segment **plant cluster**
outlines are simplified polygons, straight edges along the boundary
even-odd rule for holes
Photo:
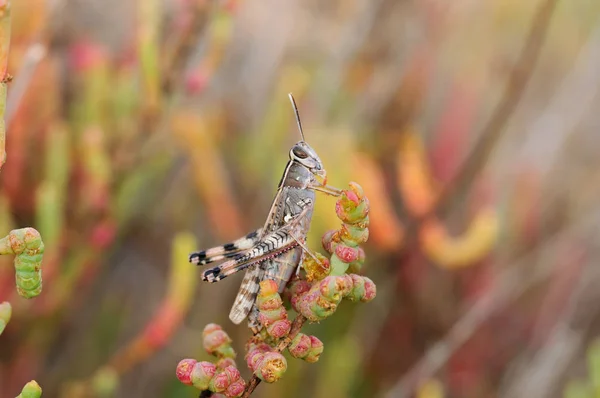
[[[261,327],[260,331],[251,337],[246,344],[245,362],[253,376],[247,386],[236,367],[234,360],[236,354],[230,346],[231,340],[219,325],[209,324],[204,331],[204,345],[207,352],[219,358],[215,364],[188,359],[182,360],[177,367],[176,373],[180,381],[204,391],[228,397],[249,396],[260,381],[271,383],[278,381],[286,372],[288,364],[283,352],[287,350],[292,357],[312,363],[317,362],[324,350],[324,345],[317,337],[304,334],[300,331],[305,322],[320,322],[333,314],[343,300],[366,303],[374,299],[376,294],[375,284],[368,278],[359,274],[365,260],[365,254],[360,245],[367,241],[369,234],[368,228],[370,204],[361,186],[350,182],[350,189],[344,190],[336,203],[335,211],[342,224],[341,228],[327,232],[323,237],[322,244],[329,257],[316,253],[305,253],[301,266],[304,272],[297,274],[287,286],[284,295],[290,309],[286,308],[275,281],[266,279],[260,282],[260,288],[256,300]],[[290,321],[292,311],[296,313],[294,320]]]

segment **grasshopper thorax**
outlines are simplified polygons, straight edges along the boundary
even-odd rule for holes
[[[300,141],[291,148],[289,156],[291,161],[298,163],[303,166],[307,169],[313,174],[323,177],[325,176],[325,170],[320,159],[315,150],[311,147],[304,141]]]

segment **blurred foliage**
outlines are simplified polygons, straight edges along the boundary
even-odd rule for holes
[[[41,265],[44,249],[44,245],[38,231],[29,227],[10,231],[8,235],[0,239],[0,255],[14,255],[14,262],[16,291],[21,297],[30,299],[39,295],[42,290],[42,274]],[[12,80],[12,76],[7,72],[11,32],[11,17],[12,5],[10,0],[0,2],[0,170],[4,164],[6,159],[5,145],[6,137],[5,110],[6,112],[7,86]],[[0,304],[0,335],[3,333],[12,316],[12,306],[7,300]],[[41,394],[41,389],[35,380],[26,384],[17,398],[39,398]],[[7,205],[3,202],[2,215],[9,219]],[[10,220],[2,224],[10,224]]]
[[[292,2],[224,0],[74,1],[20,0],[14,3],[8,71],[13,75],[6,102],[6,161],[0,176],[0,233],[32,225],[44,238],[44,292],[32,302],[16,295],[12,259],[0,255],[0,301],[12,303],[12,319],[0,337],[0,397],[15,397],[29,380],[38,380],[46,396],[194,397],[198,394],[177,382],[173,369],[185,354],[202,359],[202,326],[213,321],[224,325],[238,285],[236,278],[196,288],[197,270],[187,263],[187,252],[194,244],[187,231],[198,237],[197,248],[210,247],[236,238],[263,224],[292,144],[299,139],[285,94],[293,92],[298,102],[307,139],[319,153],[333,186],[358,181],[371,201],[370,235],[364,272],[378,285],[378,299],[367,306],[341,307],[333,321],[308,327],[306,334],[318,334],[332,355],[311,367],[299,362],[277,385],[257,389],[255,396],[318,397],[414,396],[467,397],[579,396],[590,384],[566,384],[584,375],[585,349],[600,332],[600,311],[597,228],[600,223],[600,169],[597,102],[600,84],[600,3],[588,0],[558,1],[541,55],[521,101],[471,179],[453,191],[450,205],[439,211],[435,204],[447,185],[452,185],[499,101],[541,1],[492,0],[485,2],[458,0]],[[318,248],[322,234],[340,223],[333,212],[335,199],[319,195],[308,244]],[[246,340],[249,331],[228,325],[234,343]]]
[[[584,381],[580,380],[573,380],[568,382],[565,388],[564,394],[564,398],[595,398],[600,397],[600,340],[596,339],[587,349],[588,380]]]

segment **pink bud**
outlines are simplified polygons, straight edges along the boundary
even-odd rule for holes
[[[270,325],[271,321],[271,320],[268,315],[263,312],[259,312],[258,319],[261,325],[266,326]]]
[[[176,370],[176,375],[179,380],[184,384],[188,385],[192,385],[192,371],[197,361],[193,359],[182,359],[178,364]]]
[[[322,297],[335,301],[339,301],[353,286],[351,277],[347,275],[341,276],[330,276],[322,280],[319,286],[319,290]]]
[[[307,362],[312,363],[317,362],[324,349],[324,345],[323,344],[318,338],[314,336],[310,336],[311,346],[311,347],[305,359]]]
[[[287,313],[284,307],[282,306],[274,310],[268,311],[259,311],[259,321],[262,325],[267,327],[271,325],[278,320],[287,319]]]
[[[361,275],[353,274],[349,274],[352,280],[353,287],[356,286],[364,284],[364,279]]]
[[[369,237],[369,232],[368,228],[363,228],[363,227],[346,224],[343,224],[340,230],[341,240],[347,243],[359,244],[367,241]]]
[[[366,255],[365,257],[365,254],[364,249],[360,247],[357,247],[358,255],[358,259],[357,257],[356,261],[362,264],[363,263],[364,263]]]
[[[220,346],[229,342],[228,336],[222,331],[216,331],[204,337],[204,345],[206,349],[209,353],[214,351]]]
[[[227,358],[222,358],[218,360],[216,364],[218,368],[223,369],[227,368],[225,367],[231,366],[236,367],[236,364],[234,359],[233,358],[229,358],[225,357]]]
[[[288,290],[290,290],[292,294],[292,296],[295,295],[301,295],[310,290],[311,286],[309,282],[305,280],[298,279],[294,281],[293,281],[291,285],[289,286]]]
[[[232,382],[241,378],[240,373],[236,366],[227,366],[224,370],[224,371],[228,376],[230,381]]]
[[[355,261],[359,258],[360,253],[359,252],[359,248],[355,247],[350,247],[343,244],[338,244],[335,249],[335,254],[345,263],[351,263]]]
[[[322,238],[322,243],[323,247],[328,253],[332,253],[333,251],[333,244],[336,243],[338,232],[339,231],[334,230],[330,230],[325,233]]]
[[[257,344],[251,343],[247,348],[246,360],[248,368],[254,371],[256,365],[262,358],[265,352],[269,351],[270,347],[265,343],[259,343]]]
[[[292,341],[288,349],[291,355],[296,358],[304,358],[308,353],[311,347],[311,342],[310,337],[303,333],[299,333]]]
[[[225,394],[229,397],[238,397],[242,395],[245,389],[246,385],[246,384],[244,380],[240,378],[232,383],[227,389]]]
[[[311,336],[313,335],[309,336],[312,348],[323,347],[323,345],[322,341],[315,336]]]
[[[365,282],[364,289],[365,287],[365,293],[361,301],[366,302],[373,300],[376,296],[376,286],[373,281],[366,277],[363,277]]]
[[[352,290],[353,286],[353,281],[352,277],[348,274],[346,274],[342,276],[341,275],[343,287],[342,288],[342,295],[346,295]]]
[[[290,293],[290,302],[293,309],[297,312],[299,312],[297,307],[300,299],[303,295],[309,291],[311,287],[310,283],[304,280],[297,280],[292,283],[288,289]]]
[[[264,353],[260,351],[252,351],[246,355],[246,359],[247,365],[249,369],[254,369],[259,361],[262,360]]]
[[[267,330],[269,335],[275,338],[281,338],[288,335],[290,331],[291,327],[291,322],[287,319],[282,319],[274,322]]]
[[[343,220],[344,219],[345,219],[346,210],[345,210],[343,205],[342,200],[338,200],[335,205],[335,210],[338,217],[339,218]]]
[[[316,286],[317,289],[313,289],[309,292],[301,297],[297,304],[298,311],[310,321],[313,322],[317,322],[331,315],[337,307],[339,300],[334,300],[322,296],[318,288],[320,286]]]
[[[222,327],[219,325],[214,323],[210,323],[206,325],[203,331],[203,336],[205,336],[215,331],[222,330]]]
[[[203,331],[203,343],[204,347],[209,354],[219,357],[229,357],[234,358],[236,354],[231,346],[232,341],[219,325],[215,324],[208,324]]]
[[[283,303],[280,297],[276,297],[263,301],[261,301],[259,305],[259,309],[263,311],[275,310],[281,307]]]
[[[261,361],[256,364],[255,374],[262,380],[268,383],[272,383],[278,380],[282,377],[285,372],[287,368],[287,362],[285,358],[281,353],[270,351],[265,353]]]
[[[348,199],[349,200],[353,202],[355,206],[359,205],[360,203],[360,199],[357,194],[354,190],[344,190],[343,193]]]
[[[213,377],[217,371],[216,365],[210,362],[202,361],[195,364],[192,371],[191,378],[192,384],[197,388],[201,390],[207,389]]]
[[[351,189],[343,191],[342,195],[336,203],[336,214],[343,222],[353,224],[366,222],[369,211],[369,201],[364,195],[362,188],[358,184],[350,183]]]
[[[225,371],[223,371],[218,373],[214,376],[210,382],[209,387],[210,390],[216,392],[220,392],[224,391],[229,387],[230,381],[228,375]]]

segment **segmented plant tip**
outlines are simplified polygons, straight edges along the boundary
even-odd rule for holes
[[[306,141],[305,140],[301,123],[298,109],[294,98],[292,94],[290,92],[288,95],[293,107],[297,123],[302,139],[302,141]]]

